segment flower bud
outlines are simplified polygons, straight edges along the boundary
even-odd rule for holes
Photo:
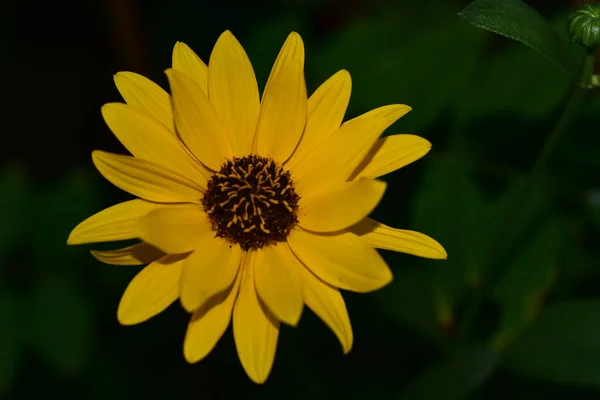
[[[589,51],[593,51],[600,46],[600,5],[593,5],[589,4],[584,6],[580,9],[574,12],[569,16],[568,27],[568,31],[573,41],[574,41]]]

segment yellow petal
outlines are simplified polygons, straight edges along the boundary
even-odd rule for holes
[[[256,78],[251,64],[243,48],[231,32],[225,31],[218,39],[210,56],[209,65],[208,82],[209,98],[215,109],[223,121],[233,145],[234,155],[240,157],[246,156],[250,154],[260,108],[260,102]]]
[[[306,121],[307,98],[302,65],[297,61],[292,61],[282,68],[273,80],[271,85],[265,93],[261,107],[256,134],[256,153],[282,163],[287,160],[296,147],[302,135]]]
[[[199,163],[190,156],[180,140],[164,125],[160,123],[149,115],[132,106],[120,103],[112,103],[102,106],[102,114],[106,123],[114,134],[130,153],[137,158],[151,162],[161,167],[178,172],[192,180],[205,189],[210,175]]]
[[[141,75],[131,72],[119,72],[113,77],[118,90],[126,103],[143,111],[154,118],[159,122],[166,126],[170,133],[174,135],[175,130],[173,114],[170,95],[158,85],[147,78]]]
[[[302,286],[301,280],[297,273],[295,264],[299,264],[299,262],[289,249],[288,245],[282,244],[277,245],[268,246],[258,252],[254,279],[257,292],[260,298],[273,314],[280,320],[288,324],[293,326],[297,325],[303,309]]]
[[[239,268],[241,257],[241,250],[239,246],[231,244],[220,238],[209,237],[209,239],[197,244],[194,252],[188,256],[184,265],[181,283],[181,302],[184,308],[190,312],[200,307],[210,298],[230,287],[236,276]]]
[[[198,55],[188,46],[182,42],[176,42],[173,50],[172,59],[172,68],[182,72],[192,79],[202,90],[204,93],[208,94],[208,85],[207,81],[208,77],[208,68]]]
[[[350,230],[376,248],[390,250],[415,255],[421,257],[436,259],[447,259],[447,254],[444,248],[436,241],[428,236],[418,232],[392,228],[374,220],[368,218],[351,227]]]
[[[309,154],[325,139],[338,129],[342,122],[349,102],[351,91],[351,81],[350,74],[345,70],[341,70],[335,74],[326,81],[308,98],[307,121],[304,133],[298,147],[288,162],[289,168],[293,168],[300,161]]]
[[[273,363],[276,349],[279,330],[279,322],[269,311],[264,309],[260,303],[255,289],[254,280],[256,256],[256,252],[244,253],[242,260],[242,268],[244,275],[233,313],[233,332],[237,350],[241,363],[249,377],[256,383],[264,383],[270,373]]]
[[[178,205],[158,209],[147,214],[138,220],[136,227],[139,238],[148,243],[160,249],[166,253],[174,254],[185,253],[195,250],[196,246],[201,243],[209,240],[214,236],[209,219],[200,205]]]
[[[71,245],[98,242],[104,242],[133,239],[137,236],[134,226],[137,219],[151,211],[164,205],[149,202],[137,199],[117,204],[101,211],[84,220],[73,229],[68,238],[67,244]]]
[[[176,172],[165,169],[147,161],[128,156],[119,155],[96,150],[92,154],[94,165],[103,176],[114,185],[134,195],[150,201],[166,203],[187,202],[193,202],[198,203],[202,196],[201,192],[202,188],[198,182],[194,182]]]
[[[431,148],[431,143],[425,139],[415,135],[403,134],[386,136],[378,140],[365,158],[353,173],[351,179],[364,178],[376,178],[397,170],[419,159],[429,152]]]
[[[135,276],[126,289],[121,299],[118,309],[117,316],[120,323],[124,325],[131,325],[143,322],[163,311],[177,299],[179,291],[179,281],[183,263],[182,256],[177,256],[167,255],[147,266]]]
[[[357,292],[369,292],[381,288],[392,280],[392,275],[390,269],[374,248],[352,233],[347,232],[335,235],[321,235],[308,232],[301,229],[294,229],[288,237],[288,243],[294,253],[314,274],[327,283],[339,288]]]
[[[300,192],[304,192],[311,188],[329,184],[333,182],[347,180],[356,168],[365,157],[383,131],[403,115],[410,111],[410,107],[403,105],[390,105],[376,109],[344,123],[339,129],[330,135],[296,166],[289,166],[297,188]]]
[[[307,269],[304,265],[298,264],[298,271],[303,281],[303,293],[304,301],[311,310],[334,332],[341,344],[345,355],[351,350],[353,343],[353,333],[349,317],[343,297],[337,289],[323,282]]]
[[[205,165],[214,170],[219,170],[225,160],[233,156],[228,136],[220,119],[208,99],[207,94],[185,74],[172,68],[166,71],[172,91],[176,126],[182,139],[196,157]]]
[[[303,194],[300,201],[299,217],[299,225],[303,228],[318,232],[331,232],[343,229],[357,223],[369,215],[375,208],[383,197],[387,184],[381,181],[365,179],[361,179],[357,181],[336,183],[311,192],[307,195]]]
[[[291,32],[288,36],[281,49],[272,68],[263,93],[267,93],[270,85],[275,78],[287,64],[294,61],[298,61],[303,69],[305,56],[304,51],[304,44],[299,34],[295,32]]]
[[[165,255],[165,253],[146,243],[139,243],[122,249],[107,251],[100,251],[92,250],[91,253],[95,258],[104,263],[114,265],[137,265],[148,264],[157,260]]]
[[[212,297],[194,312],[190,321],[185,338],[184,345],[184,356],[189,363],[194,363],[199,361],[210,353],[227,328],[231,319],[232,309],[238,293],[242,274],[239,274],[231,288]]]

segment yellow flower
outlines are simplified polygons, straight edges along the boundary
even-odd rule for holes
[[[109,264],[136,265],[149,263],[129,284],[118,307],[118,320],[123,324],[137,324],[161,312],[179,298],[184,308],[192,314],[184,344],[184,356],[190,362],[198,362],[210,352],[232,321],[238,356],[249,377],[257,383],[265,382],[273,364],[280,323],[297,325],[305,303],[335,332],[345,353],[352,349],[353,335],[345,304],[338,289],[369,293],[391,282],[392,274],[376,248],[402,252],[430,258],[447,258],[441,244],[421,233],[390,228],[367,217],[382,198],[387,184],[375,179],[425,156],[431,146],[427,140],[413,135],[378,136],[411,108],[404,105],[383,106],[342,124],[352,88],[349,73],[343,69],[327,80],[307,99],[303,68],[304,46],[298,33],[290,34],[277,57],[261,99],[251,64],[241,45],[228,30],[218,38],[207,65],[184,43],[175,44],[172,68],[167,70],[172,96],[148,79],[130,72],[117,73],[114,80],[126,103],[106,104],[101,111],[109,128],[133,156],[93,151],[93,162],[102,175],[113,184],[139,198],[105,209],[79,224],[67,239],[69,244],[141,239],[141,243],[117,251],[92,251],[96,258]]]

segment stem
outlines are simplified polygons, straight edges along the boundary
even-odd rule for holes
[[[595,55],[592,51],[586,55],[584,60],[582,70],[578,84],[578,85],[583,87],[585,89],[590,89],[590,85],[592,78],[594,70]]]
[[[531,173],[528,179],[531,184],[523,186],[519,195],[520,201],[516,202],[501,230],[495,245],[490,252],[491,263],[499,259],[503,243],[507,242],[506,238],[524,216],[522,212],[528,208],[523,206],[524,202],[528,201],[531,192],[543,175],[549,159],[560,139],[571,122],[576,112],[581,105],[589,88],[594,66],[594,56],[588,54],[584,60],[579,78],[573,86],[571,95],[563,111],[549,135],[533,165]],[[501,263],[496,262],[490,266],[489,272],[475,293],[474,298],[467,307],[464,316],[463,328],[459,337],[464,340],[468,339],[471,334],[473,324],[481,306],[484,294],[489,286],[501,279],[506,270]]]
[[[547,139],[532,169],[532,177],[536,181],[542,174],[546,167],[549,158],[573,117],[575,113],[579,108],[585,97],[587,89],[578,85],[574,87],[571,97],[559,119]]]
[[[532,169],[532,177],[535,181],[540,177],[545,169],[547,162],[557,143],[571,121],[575,113],[579,108],[582,103],[589,88],[594,66],[594,55],[586,55],[583,64],[582,70],[579,79],[574,87],[570,98],[559,119],[548,137]]]

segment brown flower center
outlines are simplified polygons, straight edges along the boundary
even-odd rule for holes
[[[258,249],[270,244],[285,241],[291,230],[297,222],[297,205],[300,198],[294,189],[290,174],[271,159],[252,155],[227,161],[213,176],[209,182],[202,201],[205,210],[209,217],[217,236],[239,245],[245,251]]]

